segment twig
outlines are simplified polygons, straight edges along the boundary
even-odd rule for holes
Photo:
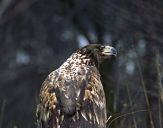
[[[132,115],[140,112],[144,112],[153,110],[155,109],[143,109],[145,110],[140,110],[132,112],[126,113],[116,117],[110,121],[107,127],[108,128],[109,128],[112,123],[118,119],[123,117]]]
[[[132,102],[131,97],[128,86],[126,83],[127,94],[128,93],[129,102],[131,109],[133,119],[134,127],[137,128],[137,125],[135,117],[133,113],[134,111]]]
[[[138,60],[137,59],[138,71],[140,75],[141,81],[141,82],[143,89],[144,94],[146,103],[148,110],[150,109],[150,105],[147,93],[147,91],[145,86],[145,82],[144,81],[142,72],[140,64]],[[156,128],[154,126],[153,119],[151,111],[148,111],[150,121],[151,127],[152,128]]]
[[[107,122],[113,117],[110,115],[107,120],[106,122]]]
[[[137,58],[137,53],[135,49],[136,61],[136,62],[138,66],[138,71],[140,75],[141,82],[141,86],[142,85],[145,98],[146,103],[148,110],[147,108],[150,121],[151,127],[151,128],[155,128],[154,125],[153,119],[151,111],[149,111],[150,109],[150,105],[148,97],[146,88],[144,80],[142,71],[139,60]],[[134,44],[133,45],[134,47]]]
[[[159,61],[160,57],[158,53],[156,55],[156,66],[157,70],[158,84],[159,88],[158,89],[158,104],[159,118],[159,122],[160,128],[162,128],[162,121],[161,110],[161,106],[163,102],[163,86],[161,81],[160,66],[160,62],[159,64],[160,60]]]

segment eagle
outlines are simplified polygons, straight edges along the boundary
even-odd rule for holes
[[[117,53],[114,47],[109,46],[105,46],[100,44],[90,44],[73,53],[60,67],[49,74],[43,83],[40,90],[39,99],[36,111],[37,123],[38,128],[106,128],[107,117],[106,106],[106,102],[105,95],[100,77],[100,74],[98,69],[101,62],[106,59],[113,57],[111,56],[116,56]]]

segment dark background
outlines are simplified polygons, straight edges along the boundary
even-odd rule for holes
[[[118,50],[118,55],[116,59],[108,60],[101,65],[100,70],[107,100],[108,116],[112,114],[112,118],[108,121],[115,120],[112,124],[108,123],[109,127],[116,128],[162,128],[163,122],[163,88],[162,81],[163,71],[162,67],[163,61],[163,0],[75,0],[0,0],[0,128],[36,128],[35,112],[37,99],[41,84],[47,75],[62,64],[76,49],[89,43],[95,42],[114,46]]]

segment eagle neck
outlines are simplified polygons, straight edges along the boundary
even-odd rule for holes
[[[72,67],[87,66],[94,66],[98,68],[98,66],[96,60],[95,60],[92,58],[85,55],[79,54],[80,53],[75,53],[71,55],[66,61],[66,62],[63,63],[60,68],[66,70],[64,69],[68,70],[72,69]]]

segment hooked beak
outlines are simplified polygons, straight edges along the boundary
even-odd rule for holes
[[[102,54],[108,56],[116,56],[117,54],[117,52],[115,48],[110,46],[105,46],[103,49],[103,50]]]

